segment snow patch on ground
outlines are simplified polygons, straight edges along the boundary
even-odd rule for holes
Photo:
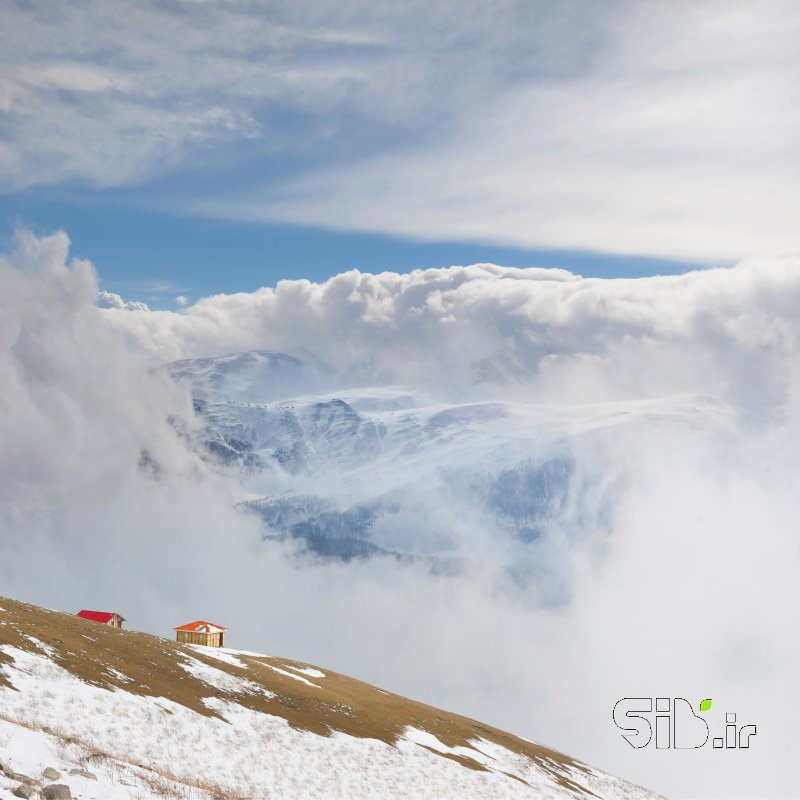
[[[493,759],[482,752],[478,750],[462,746],[452,747],[448,747],[432,734],[426,731],[411,727],[407,727],[404,732],[404,738],[408,741],[436,751],[445,754],[454,755],[469,758],[485,766],[491,765]]]
[[[230,665],[238,667],[243,669],[247,669],[247,665],[228,651],[220,648],[189,644],[188,646],[209,657],[214,658]]]
[[[40,650],[45,653],[52,658],[55,657],[56,653],[55,649],[49,645],[43,643],[37,639],[27,634],[23,634],[24,637]]]
[[[324,678],[326,677],[324,672],[320,670],[313,668],[305,668],[297,667],[285,664],[284,666],[296,672],[302,673],[309,676],[317,678]]]
[[[77,745],[68,745],[59,737],[0,718],[0,753],[4,762],[14,771],[46,785],[52,783],[62,783],[69,786],[73,796],[86,800],[128,800],[138,797],[149,800],[158,796],[135,768],[95,755]],[[7,778],[0,773],[0,799],[5,800],[17,800],[11,793],[21,782]],[[42,772],[49,767],[61,773],[61,777],[53,781],[42,779]],[[77,773],[81,771],[93,775],[94,779]]]
[[[121,682],[128,683],[132,682],[132,679],[126,675],[115,669],[110,667],[106,667],[105,671],[110,675]]]
[[[262,695],[268,697],[275,697],[274,693],[270,692],[261,686],[249,680],[235,676],[211,666],[188,655],[182,655],[182,660],[178,661],[178,665],[190,674],[212,687],[229,694],[241,694]]]
[[[270,664],[264,664],[274,671],[285,676],[293,679],[303,683],[314,688],[321,688],[317,685],[300,676],[277,667]]]
[[[262,653],[238,649],[228,648],[214,648],[219,652],[235,655],[239,655],[252,657],[264,659],[264,658],[268,658],[270,657]]]

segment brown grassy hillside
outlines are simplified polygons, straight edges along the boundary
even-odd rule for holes
[[[338,731],[357,737],[372,738],[394,745],[408,725],[429,732],[449,747],[470,746],[470,740],[485,739],[531,759],[564,787],[585,796],[592,794],[563,773],[563,769],[587,775],[587,767],[556,751],[529,742],[482,723],[392,694],[357,680],[326,670],[324,679],[302,676],[315,685],[309,686],[271,668],[290,670],[309,666],[288,659],[236,654],[246,668],[224,663],[196,648],[144,633],[113,628],[6,598],[0,598],[0,643],[41,655],[37,641],[49,647],[51,660],[85,682],[107,689],[117,688],[134,694],[166,698],[205,716],[217,716],[202,700],[210,695],[209,685],[180,667],[181,655],[188,655],[208,665],[261,686],[274,696],[213,690],[216,697],[231,700],[244,707],[283,718],[293,727],[325,736]],[[436,753],[477,771],[485,767],[469,757]],[[11,660],[0,650],[0,667]],[[10,686],[1,672],[0,685]]]

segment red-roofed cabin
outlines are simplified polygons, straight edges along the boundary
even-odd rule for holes
[[[113,612],[104,612],[85,610],[81,610],[77,615],[78,617],[117,628],[122,628],[125,619],[118,614]]]
[[[224,633],[229,629],[204,621],[197,621],[175,628],[177,641],[183,643],[200,645],[212,647],[224,647]]]

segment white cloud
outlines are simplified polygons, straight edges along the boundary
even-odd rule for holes
[[[271,121],[287,109],[304,110],[321,103],[329,110],[341,101],[349,83],[367,83],[366,71],[350,68],[349,51],[376,45],[376,40],[343,19],[324,27],[317,23],[320,15],[311,3],[297,12],[278,3],[259,9],[241,4],[145,3],[132,9],[124,3],[83,0],[55,12],[44,2],[3,8],[0,32],[0,107],[6,112],[1,131],[12,147],[0,167],[7,189],[75,182],[100,188],[135,184],[182,166],[197,167],[199,153],[206,166],[215,147],[223,151],[221,161],[231,161],[225,147],[264,137],[266,152],[278,152],[298,139],[292,131],[283,131]]]
[[[34,69],[21,69],[17,79],[22,83],[46,89],[79,92],[98,92],[114,88],[124,89],[125,87],[96,69],[73,64],[66,64]]]
[[[97,286],[89,264],[67,261],[66,236],[38,240],[22,233],[18,249],[0,263],[0,515],[3,543],[2,591],[53,607],[74,608],[89,604],[119,608],[135,626],[159,633],[196,614],[230,626],[238,646],[292,655],[512,729],[676,796],[789,796],[794,790],[791,760],[800,656],[793,630],[798,553],[797,430],[800,262],[756,260],[733,268],[638,280],[585,280],[561,271],[509,270],[489,265],[420,271],[407,275],[346,273],[321,284],[293,280],[253,293],[207,298],[180,312],[96,308]],[[616,488],[605,534],[584,539],[565,529],[542,554],[565,599],[558,607],[541,606],[538,593],[500,580],[507,555],[491,526],[456,495],[439,504],[438,523],[457,533],[473,561],[462,574],[433,575],[423,566],[380,559],[347,565],[299,563],[260,539],[252,520],[233,513],[234,486],[207,468],[167,421],[170,416],[191,420],[189,399],[148,368],[156,360],[257,347],[287,351],[329,363],[340,381],[396,384],[456,403],[480,396],[556,404],[557,409],[606,400],[715,395],[715,405],[698,402],[688,424],[675,424],[646,405],[619,407],[597,446],[574,449],[582,470],[612,480]],[[694,691],[759,724],[758,746],[745,757],[692,759],[631,752],[610,724],[611,706],[626,693],[686,695]],[[718,420],[703,421],[718,406],[729,411]]]
[[[667,257],[705,263],[735,260],[755,253],[795,251],[800,247],[795,221],[800,215],[800,57],[796,45],[800,29],[797,6],[782,4],[705,3],[636,4],[617,27],[596,26],[601,43],[590,67],[572,75],[544,75],[495,86],[494,95],[463,109],[444,131],[420,144],[306,175],[277,191],[252,192],[239,201],[200,200],[199,207],[237,217],[280,220],[357,230],[373,230],[428,239],[487,241],[531,247],[583,249]]]
[[[5,111],[0,171],[9,187],[71,182],[114,188],[161,178],[154,204],[237,219],[279,220],[432,239],[480,240],[527,246],[648,254],[708,263],[728,262],[757,253],[797,250],[796,221],[800,214],[800,57],[796,48],[800,18],[795,2],[710,1],[669,3],[507,2],[488,11],[485,3],[336,4],[274,2],[266,5],[193,3],[124,5],[83,0],[53,14],[36,4],[5,9],[1,45],[0,107]],[[215,179],[199,180],[210,169]]]
[[[798,325],[794,311],[800,299],[800,260],[786,257],[667,277],[627,280],[582,279],[560,271],[508,270],[490,265],[417,271],[408,275],[345,273],[321,284],[292,280],[255,293],[206,298],[181,315],[109,314],[112,324],[149,352],[166,358],[259,348],[311,353],[353,383],[403,384],[452,402],[483,398],[507,398],[569,406],[606,400],[710,395],[732,410],[732,436],[719,436],[716,422],[696,420],[685,430],[675,429],[659,416],[629,409],[619,420],[641,419],[641,425],[609,433],[602,456],[576,455],[591,474],[620,475],[626,488],[615,500],[611,540],[586,548],[569,546],[569,533],[547,561],[565,583],[572,602],[555,616],[536,608],[533,594],[498,596],[495,587],[498,554],[487,526],[460,500],[421,527],[461,530],[465,552],[482,553],[483,570],[447,588],[448,603],[443,606],[438,587],[422,581],[412,589],[431,609],[420,624],[412,601],[403,599],[402,636],[431,669],[417,679],[409,656],[395,670],[385,664],[385,647],[374,647],[375,627],[364,617],[371,654],[352,641],[347,660],[369,677],[478,716],[487,716],[530,736],[531,707],[560,747],[677,796],[770,796],[790,792],[791,779],[782,765],[793,724],[780,697],[797,698],[792,676],[800,655],[784,634],[796,596],[793,574],[800,554],[794,532],[800,513],[790,479],[799,466],[791,441],[796,428]],[[723,771],[705,762],[667,762],[645,754],[635,759],[607,725],[611,704],[628,693],[677,695],[703,691],[759,723],[764,749],[752,760],[726,762]],[[390,618],[389,596],[376,587],[371,606]],[[487,662],[469,647],[470,639],[492,656]]]
[[[506,269],[491,265],[419,270],[407,274],[346,272],[318,285],[304,280],[282,282],[251,294],[220,295],[203,299],[181,314],[108,314],[113,325],[135,339],[146,353],[165,360],[259,348],[309,353],[355,380],[418,384],[435,387],[445,399],[492,395],[497,387],[474,382],[484,365],[505,370],[517,379],[501,392],[531,400],[576,402],[690,393],[716,394],[741,403],[780,401],[788,375],[778,364],[795,346],[787,313],[800,298],[800,270],[796,257],[773,260],[752,260],[739,266],[636,280],[581,279],[563,271]]]
[[[103,290],[99,290],[97,298],[97,305],[101,308],[111,308],[132,311],[149,311],[147,304],[139,301],[125,301],[119,294]]]

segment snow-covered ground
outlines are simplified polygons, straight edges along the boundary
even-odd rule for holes
[[[83,668],[100,666],[108,647],[141,635],[98,628],[105,649],[87,644],[81,654],[56,649],[41,636],[42,618],[57,633],[65,616],[42,611],[37,618],[40,638],[26,636],[24,647],[0,643],[0,696],[0,800],[11,800],[13,789],[26,782],[67,784],[74,797],[98,800],[169,798],[292,798],[351,798],[405,798],[409,800],[481,798],[568,798],[596,796],[608,800],[652,800],[655,795],[555,754],[534,760],[477,734],[458,746],[447,746],[437,734],[413,725],[403,725],[394,743],[333,730],[328,736],[291,724],[287,719],[248,707],[246,697],[276,698],[276,690],[263,685],[260,668],[267,665],[278,681],[291,676],[292,691],[317,696],[334,680],[325,671],[305,665],[261,663],[266,657],[236,651],[163,644],[163,657],[152,662],[154,670],[177,665],[175,682],[184,674],[198,681],[208,716],[173,700],[123,688],[134,680],[114,669],[113,684],[103,686],[78,677],[66,664],[79,656]],[[0,612],[7,641],[13,628],[18,636],[27,619],[21,611],[8,623]],[[350,716],[358,712],[339,702],[337,712]],[[377,703],[387,694],[366,685]],[[59,779],[43,778],[46,769],[58,771]],[[416,713],[423,707],[397,697]],[[284,700],[293,702],[284,688]]]

